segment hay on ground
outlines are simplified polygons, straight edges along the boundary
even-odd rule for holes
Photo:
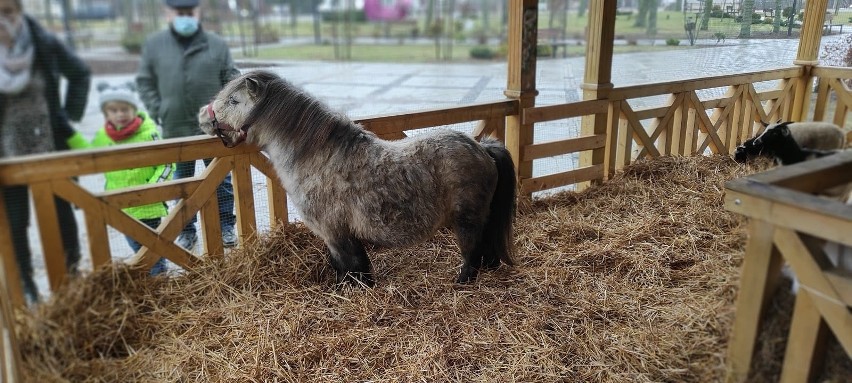
[[[208,259],[197,269],[171,278],[151,278],[119,267],[103,269],[75,281],[35,311],[19,314],[18,325],[26,375],[34,382],[87,381],[132,382],[191,381],[218,382],[411,382],[416,381],[511,382],[721,382],[745,238],[744,219],[723,209],[723,182],[759,170],[720,157],[668,158],[637,162],[608,182],[579,193],[568,192],[521,205],[516,224],[517,266],[484,273],[472,285],[460,286],[452,283],[461,263],[453,237],[446,231],[416,248],[370,251],[378,284],[372,289],[333,286],[333,272],[325,265],[323,244],[300,224],[278,228],[221,259]],[[754,381],[777,381],[793,299],[783,289],[769,311],[757,354]],[[835,343],[822,378],[836,381],[852,375],[849,360]]]

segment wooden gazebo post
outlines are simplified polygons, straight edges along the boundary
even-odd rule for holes
[[[535,106],[535,98],[538,93],[536,89],[536,55],[538,12],[538,0],[510,0],[508,27],[508,59],[507,88],[504,93],[507,97],[519,100],[519,115],[507,116],[505,142],[514,160],[518,178],[523,190],[523,181],[532,177],[532,161],[523,159],[523,148],[533,143],[533,124],[523,122],[523,109]]]
[[[588,15],[588,21],[586,37],[586,47],[584,81],[582,85],[584,100],[608,99],[609,92],[613,87],[611,81],[614,32],[616,17],[616,1],[593,0],[589,2]],[[581,136],[588,136],[608,133],[607,113],[602,113],[582,117],[581,130]],[[604,163],[605,153],[605,148],[580,152],[580,168]],[[588,181],[577,185],[581,189],[590,185]]]
[[[793,64],[803,66],[804,70],[803,74],[798,80],[795,97],[792,105],[791,118],[794,121],[802,121],[806,116],[809,109],[810,101],[810,91],[813,78],[811,71],[812,67],[818,65],[818,53],[824,26],[825,16],[828,0],[808,0],[805,4],[803,25],[800,32],[800,38],[797,57]]]

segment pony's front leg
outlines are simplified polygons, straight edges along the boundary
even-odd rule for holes
[[[357,238],[350,236],[346,236],[326,241],[329,251],[329,261],[331,265],[335,270],[337,274],[336,283],[352,282],[372,287],[374,283],[370,262],[363,245]]]

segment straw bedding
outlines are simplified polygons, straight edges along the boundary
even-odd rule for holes
[[[151,278],[120,267],[102,269],[77,280],[37,310],[18,315],[18,329],[27,377],[36,382],[81,381],[138,382],[182,381],[227,382],[399,382],[430,381],[497,382],[712,382],[722,380],[726,344],[730,331],[745,237],[744,219],[723,209],[723,183],[758,170],[764,165],[742,167],[726,157],[665,158],[635,163],[610,181],[580,193],[564,193],[520,205],[516,225],[516,267],[482,273],[478,281],[465,287],[452,284],[461,262],[452,236],[444,231],[426,244],[407,249],[369,249],[378,284],[374,289],[333,286],[333,273],[325,264],[322,243],[301,225],[282,226],[220,258],[207,259],[198,269],[168,278]],[[756,381],[777,381],[793,297],[783,289],[772,305],[758,349]],[[839,381],[852,375],[852,365],[834,341],[822,379]]]

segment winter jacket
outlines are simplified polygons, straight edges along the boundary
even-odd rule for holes
[[[174,167],[172,163],[113,171],[105,173],[106,182],[104,190],[110,190],[162,182],[171,179]],[[136,114],[144,120],[138,130],[134,135],[118,142],[114,141],[107,133],[105,127],[98,130],[92,141],[92,147],[105,147],[120,144],[138,143],[159,140],[160,136],[155,123],[145,112],[140,111]],[[162,202],[145,205],[130,207],[122,210],[136,219],[158,218],[168,215],[167,206]]]
[[[77,133],[68,120],[80,121],[84,114],[90,88],[91,76],[89,67],[63,43],[43,28],[32,18],[28,15],[23,16],[31,31],[35,52],[32,70],[40,72],[45,82],[45,98],[48,103],[48,109],[56,150],[69,149],[68,141]],[[67,88],[64,100],[60,97],[60,81],[63,76],[67,81]],[[0,93],[0,114],[5,113],[5,96]]]
[[[137,87],[141,99],[152,118],[162,126],[164,138],[183,137],[202,133],[198,127],[197,115],[200,108],[210,102],[218,92],[226,83],[240,74],[233,61],[228,47],[224,40],[214,34],[199,30],[189,41],[185,49],[174,33],[170,29],[155,33],[148,37],[143,47],[140,66],[136,78]]]

